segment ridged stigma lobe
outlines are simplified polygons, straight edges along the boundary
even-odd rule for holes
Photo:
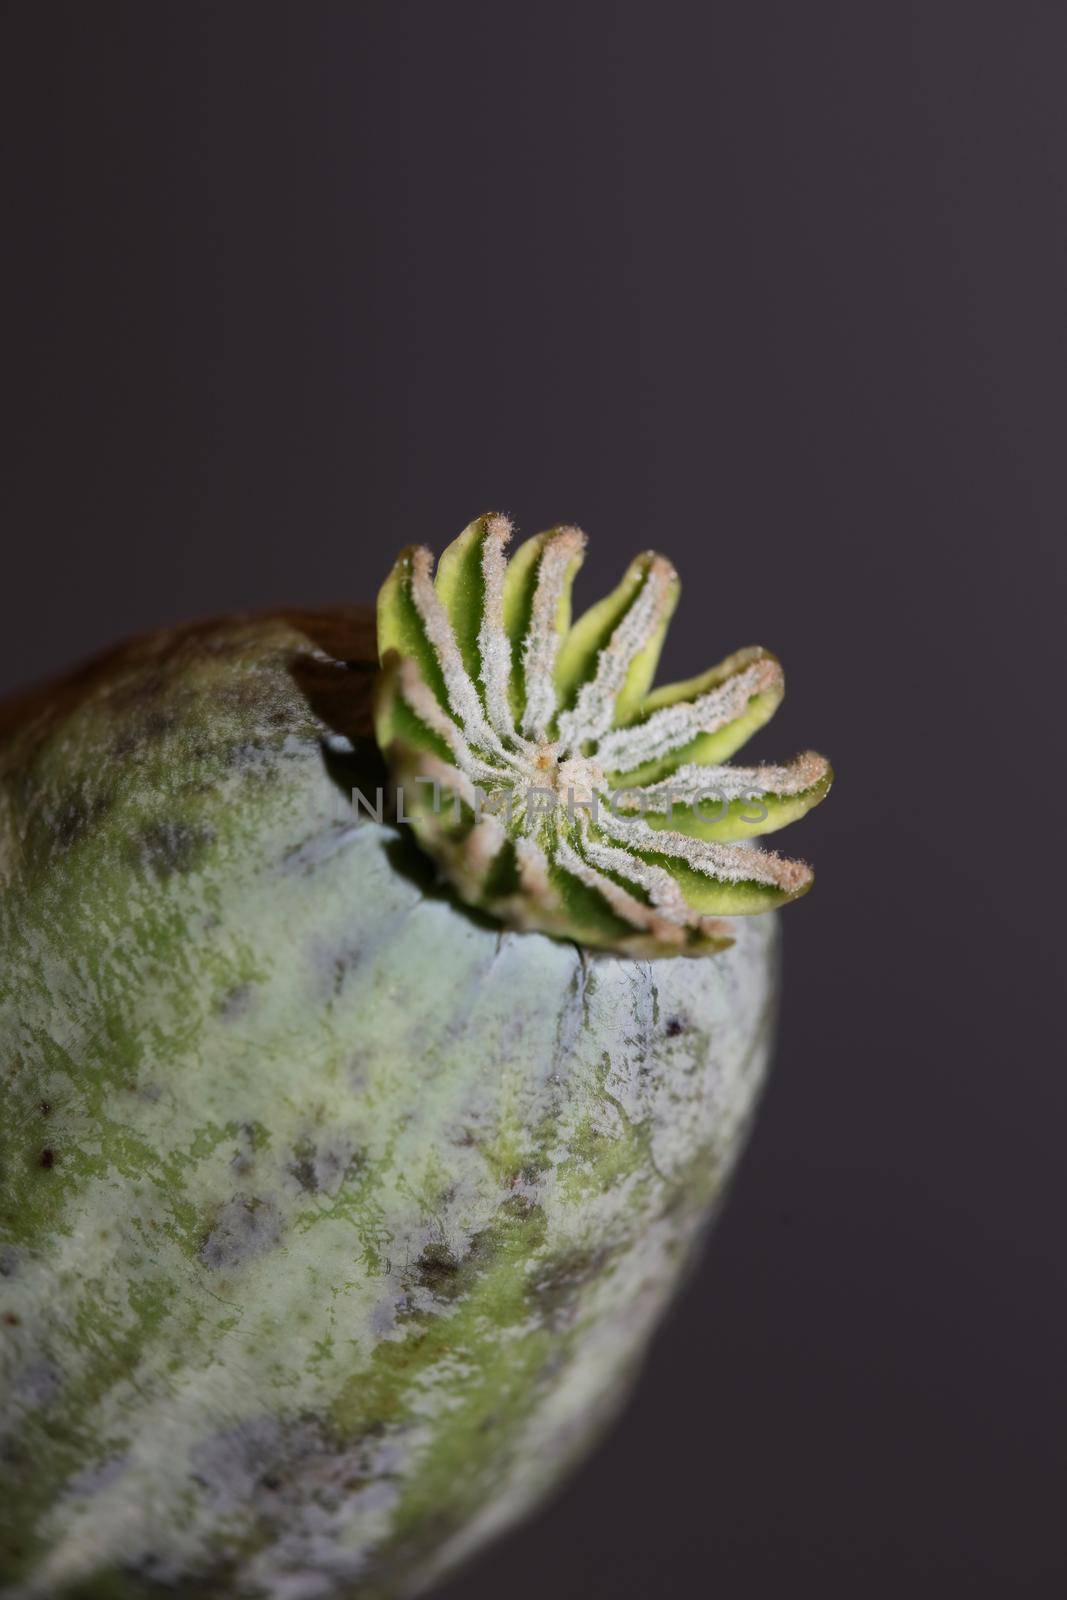
[[[515,928],[537,930],[640,957],[713,951],[732,941],[725,917],[769,909],[806,893],[814,877],[809,866],[758,847],[753,839],[793,821],[825,797],[833,777],[828,762],[811,751],[779,765],[729,766],[724,762],[774,713],[784,691],[776,658],[758,647],[737,652],[698,678],[652,691],[651,682],[680,586],[672,564],[652,551],[634,559],[616,590],[571,624],[570,590],[586,544],[580,529],[560,526],[527,541],[507,560],[511,524],[497,513],[474,520],[443,553],[435,577],[430,550],[416,546],[402,552],[378,598],[381,671],[375,726],[411,827],[461,898]]]

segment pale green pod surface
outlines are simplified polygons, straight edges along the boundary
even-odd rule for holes
[[[412,1595],[549,1492],[614,1411],[733,1166],[764,1071],[775,1007],[777,933],[774,914],[732,921],[733,944],[711,957],[646,960],[591,952],[538,932],[503,931],[444,892],[402,828],[354,818],[345,790],[386,783],[363,739],[374,651],[362,618],[343,613],[220,622],[137,641],[53,692],[9,710],[0,753],[0,1161],[0,1567],[5,1595],[140,1600],[172,1593],[288,1600]]]

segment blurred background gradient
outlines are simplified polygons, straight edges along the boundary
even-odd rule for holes
[[[526,533],[564,519],[592,537],[578,603],[603,593],[632,553],[652,544],[675,558],[685,586],[663,671],[686,676],[742,644],[768,644],[785,661],[789,698],[755,755],[823,749],[839,772],[836,793],[788,841],[817,864],[814,895],[786,913],[786,988],[777,1068],[728,1210],[624,1420],[552,1507],[450,1585],[454,1600],[706,1595],[757,1600],[808,1585],[825,1600],[1063,1595],[1066,1580],[1063,954],[1057,847],[1063,783],[1067,375],[1067,9],[1053,0],[718,4],[323,3],[38,3],[2,7],[4,426],[0,688],[22,686],[131,631],[220,609],[371,599],[399,544],[442,545],[483,508],[509,511]]]

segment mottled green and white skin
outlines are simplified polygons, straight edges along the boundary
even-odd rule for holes
[[[764,1073],[774,1020],[777,932],[773,915],[716,923],[713,955],[661,960],[501,926],[444,888],[406,827],[355,821],[345,795],[386,782],[368,726],[375,670],[372,626],[357,612],[224,620],[136,640],[63,684],[8,708],[0,721],[0,1023],[3,1145],[0,1178],[0,1567],[5,1595],[141,1599],[170,1592],[276,1600],[412,1595],[543,1497],[613,1414],[731,1170]],[[527,923],[538,914],[527,883],[508,892]]]

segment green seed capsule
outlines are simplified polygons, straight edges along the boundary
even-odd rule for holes
[[[729,923],[730,946],[702,959],[650,960],[499,925],[444,886],[406,828],[354,819],[351,792],[390,788],[368,728],[376,658],[366,617],[343,611],[224,621],[150,636],[0,715],[0,1111],[0,1568],[10,1596],[135,1599],[175,1592],[285,1600],[411,1595],[538,1502],[613,1414],[735,1161],[764,1072],[774,1023],[777,933],[773,915]],[[516,616],[537,596],[508,595]]]

